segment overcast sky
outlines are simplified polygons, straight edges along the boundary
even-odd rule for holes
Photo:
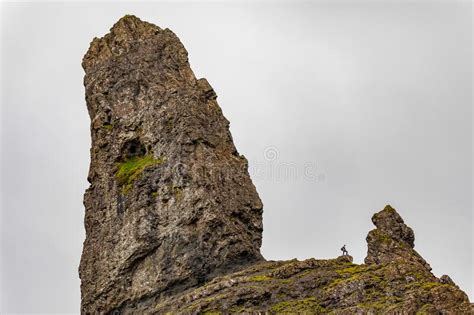
[[[1,313],[42,312],[78,313],[80,301],[78,266],[84,237],[82,197],[86,188],[90,146],[89,119],[85,105],[81,60],[94,36],[103,36],[120,16],[132,14],[175,32],[188,50],[190,63],[197,77],[206,77],[217,93],[219,103],[231,124],[231,129],[237,149],[249,159],[251,175],[264,204],[264,233],[262,251],[266,259],[329,258],[338,256],[343,242],[359,264],[366,256],[366,233],[373,228],[369,217],[389,203],[396,208],[416,235],[416,249],[431,265],[436,276],[447,274],[473,299],[472,176],[472,11],[470,2],[338,2],[238,3],[170,3],[66,4],[3,3],[1,15],[1,159]]]

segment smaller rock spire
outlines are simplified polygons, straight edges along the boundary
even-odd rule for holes
[[[367,264],[377,264],[386,263],[401,259],[408,261],[416,262],[421,264],[431,271],[429,264],[414,250],[414,242],[415,238],[413,230],[403,222],[404,221],[394,208],[388,205],[381,211],[372,215],[372,221],[377,228],[369,232],[366,239],[368,244],[368,252],[364,262]]]
[[[388,205],[381,211],[376,213],[372,216],[372,221],[377,228],[382,232],[386,234],[393,239],[400,242],[404,242],[412,248],[414,248],[414,239],[415,239],[413,230],[404,223],[404,221],[394,208]]]

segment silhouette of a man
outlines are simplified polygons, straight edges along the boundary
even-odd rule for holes
[[[343,256],[348,255],[348,251],[346,250],[346,246],[345,243],[341,249],[342,253],[343,251]]]

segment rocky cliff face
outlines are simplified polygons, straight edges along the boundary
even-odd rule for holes
[[[103,38],[93,40],[83,62],[87,106],[91,119],[91,163],[88,178],[90,185],[84,196],[86,237],[79,270],[82,296],[81,312],[85,314],[106,313],[189,313],[214,312],[233,313],[284,312],[362,314],[385,311],[389,313],[444,312],[456,314],[470,312],[470,304],[465,294],[445,275],[439,279],[432,275],[429,266],[414,249],[414,234],[394,209],[388,206],[372,218],[377,228],[368,234],[368,254],[364,265],[353,264],[350,255],[331,260],[281,261],[265,261],[260,253],[262,226],[262,204],[248,174],[246,159],[237,152],[229,131],[229,123],[224,117],[216,101],[216,95],[206,79],[196,79],[189,65],[186,50],[173,32],[142,21],[133,16],[126,16],[117,22]]]
[[[104,38],[93,40],[82,64],[85,71],[86,101],[91,120],[91,161],[88,179],[91,184],[84,196],[86,237],[80,267],[83,312],[108,312],[120,309],[132,301],[153,299],[160,294],[178,292],[188,287],[201,284],[215,275],[262,260],[260,252],[262,225],[262,204],[247,171],[247,160],[236,151],[229,129],[229,122],[224,118],[212,88],[205,79],[196,79],[189,65],[186,50],[173,32],[142,21],[132,16],[126,16],[116,23]]]

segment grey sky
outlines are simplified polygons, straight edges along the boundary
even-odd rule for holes
[[[388,204],[396,208],[416,235],[416,249],[431,264],[436,275],[449,274],[473,300],[472,169],[472,11],[470,2],[338,2],[226,3],[118,3],[114,4],[2,3],[1,77],[1,270],[0,313],[41,312],[78,313],[80,297],[77,269],[84,237],[82,196],[85,189],[90,147],[89,120],[85,104],[80,62],[93,36],[103,36],[117,19],[128,13],[174,31],[188,50],[191,65],[197,77],[206,77],[218,94],[218,101],[230,123],[237,149],[249,159],[252,177],[264,204],[264,235],[262,251],[266,259],[315,258],[337,257],[344,242],[356,262],[362,262],[366,252],[365,234],[372,228],[370,216]]]

